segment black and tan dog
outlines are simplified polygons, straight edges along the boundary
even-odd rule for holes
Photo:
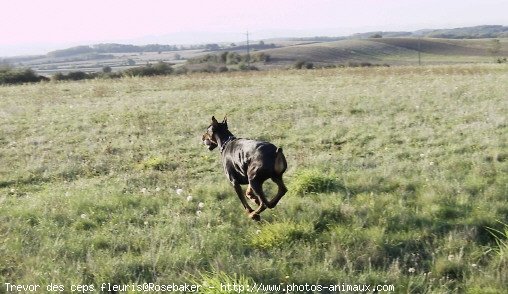
[[[227,177],[233,185],[238,196],[250,218],[260,221],[259,214],[267,208],[274,208],[287,191],[282,178],[283,174],[287,167],[287,162],[281,148],[278,148],[274,145],[268,142],[237,138],[229,131],[226,118],[220,123],[212,116],[212,123],[207,129],[206,133],[202,136],[203,143],[211,150],[219,146],[220,149],[223,167]],[[262,184],[269,178],[278,185],[278,194],[269,202],[263,191]],[[257,204],[258,208],[254,210],[248,205],[245,195]],[[249,185],[244,197],[241,185]]]

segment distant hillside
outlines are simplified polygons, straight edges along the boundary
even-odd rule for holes
[[[317,63],[331,63],[364,62],[398,64],[413,62],[417,56],[419,51],[434,62],[465,62],[490,61],[494,58],[490,50],[492,46],[492,40],[488,39],[472,40],[440,39],[426,38],[373,38],[369,39],[352,39],[292,46],[260,51],[270,55],[272,62],[289,63],[299,60]],[[497,56],[508,56],[508,40],[502,40]]]
[[[411,32],[407,31],[390,31],[386,32],[382,31],[374,31],[354,34],[346,37],[320,37],[300,38],[296,38],[293,40],[306,41],[333,41],[345,39],[362,39],[371,38],[375,36],[386,38],[399,37],[420,37],[435,38],[458,39],[468,39],[491,38],[508,38],[508,26],[496,25],[481,25],[483,26],[466,27],[449,29],[421,30]]]
[[[483,26],[468,27],[462,28],[448,29],[434,30],[425,34],[426,37],[439,38],[462,39],[468,39],[491,38],[504,38],[508,37],[508,26],[494,25],[485,25]]]
[[[346,36],[317,36],[309,38],[285,38],[251,41],[249,47],[253,58],[257,52],[265,53],[262,64],[258,59],[259,68],[287,66],[299,61],[311,62],[317,66],[333,64],[360,63],[386,64],[393,65],[415,64],[422,57],[425,63],[459,63],[504,61],[508,54],[508,26],[496,25],[479,26],[451,29],[385,32],[371,32]],[[133,66],[161,61],[180,63],[207,55],[215,55],[227,51],[246,55],[247,47],[244,41],[238,44],[230,43],[196,44],[182,46],[153,44],[141,46],[115,43],[79,46],[50,52],[46,55],[0,58],[0,63],[19,68],[31,68],[39,73],[50,75],[55,72],[69,72],[77,69],[89,72],[101,71],[106,65],[115,71],[124,70]]]
[[[84,54],[88,54],[115,53],[122,53],[145,52],[170,51],[175,51],[180,49],[175,45],[166,45],[152,44],[141,46],[110,43],[106,44],[99,44],[91,46],[78,46],[60,50],[53,51],[48,53],[47,57],[53,58],[66,57]]]

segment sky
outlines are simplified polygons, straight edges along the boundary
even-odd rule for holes
[[[38,54],[71,46],[112,42],[136,44],[156,43],[167,44],[183,44],[217,42],[239,42],[245,39],[245,32],[249,30],[251,39],[256,40],[277,37],[298,37],[322,35],[339,36],[371,31],[407,31],[480,25],[508,25],[508,0],[425,0],[417,1],[403,0],[253,0],[249,1],[209,0],[185,0],[181,1],[161,0],[0,0],[0,56]]]

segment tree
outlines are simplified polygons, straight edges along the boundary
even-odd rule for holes
[[[215,51],[220,49],[220,46],[217,44],[206,44],[205,47],[206,50],[211,51]]]
[[[110,73],[112,72],[112,68],[109,66],[104,66],[102,69],[103,73]]]

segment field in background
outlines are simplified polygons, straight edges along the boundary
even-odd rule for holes
[[[330,64],[342,64],[368,62],[374,64],[401,65],[416,65],[419,61],[418,53],[420,52],[420,62],[425,65],[494,62],[496,56],[508,56],[508,43],[506,39],[500,39],[499,50],[496,54],[491,53],[492,39],[465,40],[422,38],[371,38],[369,39],[361,39],[343,40],[328,42],[319,42],[308,44],[291,46],[261,51],[270,55],[272,60],[282,64],[292,65],[297,60],[301,60],[315,63],[316,66]]]
[[[398,37],[391,38],[346,39],[335,41],[298,41],[276,40],[266,45],[252,44],[251,54],[264,53],[270,56],[269,62],[257,62],[253,64],[259,69],[292,68],[297,61],[311,62],[316,67],[335,65],[348,65],[366,63],[377,65],[417,65],[419,62],[424,65],[476,63],[495,63],[497,59],[508,56],[508,39],[504,38],[496,39],[457,39]],[[218,44],[215,50],[191,49],[173,51],[117,53],[92,53],[69,55],[55,57],[51,54],[37,57],[13,58],[11,62],[14,67],[30,67],[39,74],[50,76],[59,72],[66,73],[74,71],[95,72],[101,72],[105,66],[111,67],[112,71],[118,72],[132,67],[143,66],[149,63],[154,64],[160,61],[172,63],[177,67],[185,66],[192,70],[204,67],[185,63],[187,60],[210,54],[220,54],[226,51],[235,52],[243,55],[247,54],[245,45],[235,46],[223,45],[221,50]],[[239,69],[237,64],[228,64],[229,69]],[[259,50],[255,48],[272,47],[278,48]],[[498,45],[493,45],[494,40],[499,40]],[[215,66],[225,66],[225,64],[211,64]]]
[[[4,283],[31,284],[95,285],[153,282],[158,284],[192,282],[214,284],[221,282],[280,284],[394,284],[397,293],[501,293],[508,282],[508,249],[506,245],[508,216],[508,164],[507,159],[508,67],[495,64],[411,67],[330,69],[324,70],[248,72],[73,82],[56,82],[0,87],[0,294],[5,292]],[[218,152],[209,153],[199,141],[212,116],[220,117],[227,113],[232,133],[238,136],[268,140],[284,148],[289,167],[285,177],[290,190],[275,209],[264,211],[261,224],[248,219],[221,169]]]

